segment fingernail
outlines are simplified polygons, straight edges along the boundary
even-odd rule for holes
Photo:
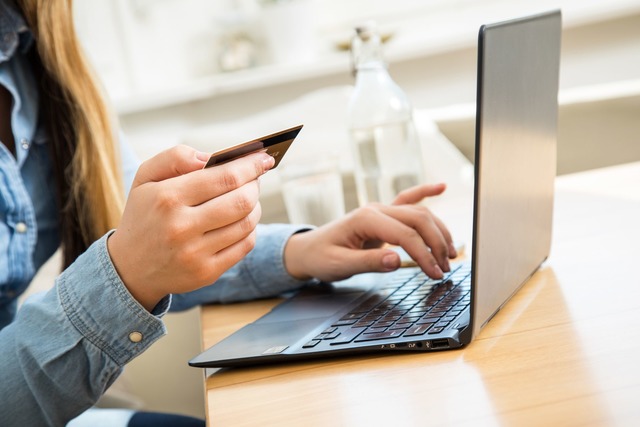
[[[450,256],[453,257],[457,257],[457,252],[455,247],[453,243],[450,243],[448,248]]]
[[[434,264],[434,268],[436,275],[436,279],[442,278],[444,275],[444,274],[440,267],[436,264],[435,266]]]
[[[203,161],[203,162],[207,162],[209,160],[210,154],[198,151],[197,150],[195,154],[197,159]]]
[[[264,168],[264,172],[266,172],[271,169],[274,166],[275,162],[275,158],[268,154],[265,154],[262,160],[263,168]]]
[[[399,257],[397,254],[393,253],[388,253],[383,257],[382,262],[382,264],[385,270],[388,271],[392,271],[398,269],[400,266]]]

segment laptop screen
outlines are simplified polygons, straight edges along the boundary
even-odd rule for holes
[[[537,269],[550,253],[554,182],[556,170],[557,100],[559,77],[561,14],[556,11],[526,18],[481,27],[479,35],[475,170],[474,232],[472,255],[473,337],[479,331]]]

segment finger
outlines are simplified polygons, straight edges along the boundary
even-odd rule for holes
[[[223,273],[229,269],[249,253],[255,245],[256,237],[256,232],[254,231],[243,238],[236,241],[212,254],[202,257],[195,268],[190,271],[187,289],[177,289],[174,283],[172,293],[177,293],[190,291],[200,287],[213,284]]]
[[[204,169],[176,178],[173,184],[178,187],[181,200],[185,205],[196,206],[239,188],[245,184],[255,180],[269,170],[274,164],[274,158],[268,154],[261,152],[248,155],[221,165]]]
[[[381,205],[377,207],[386,215],[390,216],[417,231],[424,243],[429,247],[431,252],[435,257],[440,267],[445,271],[450,271],[449,258],[449,247],[452,243],[450,234],[443,223],[436,222],[433,215],[425,208],[413,207],[414,206],[396,207]]]
[[[259,203],[260,190],[259,189],[259,181],[255,180],[245,184],[239,188],[221,195],[193,208],[194,220],[196,224],[200,229],[208,231],[217,229],[236,222],[244,218],[254,210]]]
[[[448,229],[442,220],[438,217],[434,215],[433,219],[435,223],[443,234],[444,237],[448,245],[448,255],[450,259],[456,258],[458,256],[452,236]]]
[[[259,202],[254,209],[245,217],[233,223],[209,232],[207,233],[205,237],[210,240],[227,242],[226,246],[230,246],[231,244],[243,239],[253,232],[257,227],[262,215],[262,207]]]
[[[198,235],[190,239],[190,245],[182,251],[178,260],[180,265],[190,272],[192,283],[203,285],[212,283],[218,278],[212,276],[213,272],[221,272],[225,271],[238,261],[238,257],[245,256],[251,248],[245,246],[256,239],[254,235],[261,215],[261,209],[259,205],[251,213],[241,220],[227,226]],[[235,251],[227,251],[232,247],[236,247]]]
[[[254,230],[245,237],[220,250],[208,259],[206,270],[210,271],[226,271],[232,267],[243,258],[255,247],[256,237],[256,231]],[[206,285],[212,283],[219,277],[211,277]]]
[[[178,145],[162,152],[141,164],[136,174],[133,185],[134,187],[147,182],[157,182],[185,174],[203,168],[208,157],[208,155],[185,145]]]
[[[360,235],[363,241],[374,240],[380,240],[395,245],[401,246],[416,262],[421,267],[425,273],[434,278],[443,278],[443,273],[442,268],[423,238],[416,229],[377,209],[365,207],[361,209],[359,215],[354,216],[352,220],[352,226],[355,232]]]
[[[414,204],[419,202],[425,198],[442,194],[446,188],[446,184],[442,183],[437,184],[428,184],[415,186],[402,191],[397,195],[392,204],[394,205],[409,204]]]
[[[349,271],[343,271],[336,276],[340,278],[366,272],[388,272],[397,270],[401,265],[401,258],[397,252],[387,249],[381,249],[359,250],[345,248],[339,255],[342,260],[347,261],[343,263],[349,266]]]
[[[379,207],[388,214],[395,217],[395,218],[413,226],[425,237],[425,241],[431,246],[432,250],[440,255],[437,258],[441,266],[446,266],[445,271],[448,271],[449,265],[447,258],[455,258],[457,254],[451,233],[441,219],[427,210],[422,212],[429,214],[421,219],[417,217],[412,217],[412,211],[390,210],[383,205]],[[440,239],[438,233],[433,234],[429,233],[430,230],[437,231],[431,228],[436,226],[444,241]],[[414,207],[419,214],[425,208],[419,207]],[[428,240],[430,235],[437,240]],[[446,253],[443,245],[446,245]],[[402,212],[406,213],[403,216]],[[434,249],[436,247],[439,249]]]

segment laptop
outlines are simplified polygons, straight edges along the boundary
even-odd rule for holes
[[[556,170],[557,106],[561,28],[561,11],[552,11],[536,15],[482,26],[479,31],[478,54],[475,170],[472,239],[470,261],[452,265],[452,270],[441,280],[430,279],[417,267],[401,269],[395,272],[361,274],[344,281],[305,288],[276,306],[271,312],[242,328],[189,361],[193,367],[231,367],[375,353],[422,352],[450,350],[465,347],[521,287],[549,256],[551,243],[554,185]]]

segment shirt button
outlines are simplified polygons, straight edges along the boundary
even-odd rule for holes
[[[136,343],[142,341],[143,337],[142,333],[141,333],[137,331],[133,331],[135,332],[131,332],[128,337],[131,342]]]
[[[28,149],[30,145],[30,141],[28,139],[24,138],[23,137],[20,141],[21,147],[26,150]]]
[[[22,234],[26,232],[28,227],[27,228],[27,224],[23,222],[20,222],[16,223],[15,229],[18,233]]]

